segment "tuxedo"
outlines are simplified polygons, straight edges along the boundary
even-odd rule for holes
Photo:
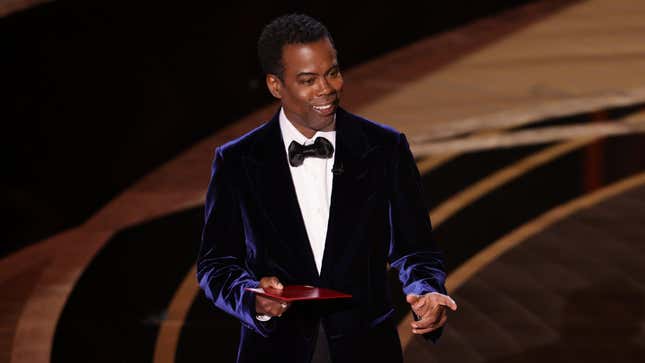
[[[197,265],[197,278],[207,297],[219,308],[239,319],[242,324],[238,362],[310,362],[320,323],[324,326],[333,362],[353,362],[359,359],[373,359],[377,361],[401,361],[401,351],[387,284],[387,263],[397,270],[405,294],[446,293],[444,285],[445,277],[441,254],[433,240],[428,212],[423,200],[419,173],[404,135],[391,128],[362,118],[339,108],[336,114],[336,144],[331,202],[321,270],[317,269],[292,181],[277,114],[271,120],[245,135],[216,149],[205,206],[205,220]],[[259,286],[259,278],[275,275],[284,285],[301,284],[332,288],[352,295],[351,299],[295,303],[283,315],[264,322],[255,319],[255,295],[244,288]],[[441,334],[439,330],[427,335],[434,340]]]

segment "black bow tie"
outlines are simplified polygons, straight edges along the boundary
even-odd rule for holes
[[[334,148],[330,141],[323,137],[317,137],[314,143],[311,145],[304,146],[295,141],[292,141],[288,149],[289,163],[290,161],[291,166],[296,167],[302,165],[305,158],[309,157],[326,158],[331,158],[334,152]]]

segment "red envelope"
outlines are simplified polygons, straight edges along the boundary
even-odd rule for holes
[[[351,298],[351,295],[340,292],[335,290],[305,285],[286,285],[282,290],[270,288],[262,289],[264,288],[246,288],[245,290],[253,292],[262,296],[286,302],[306,300],[318,300],[344,298]]]

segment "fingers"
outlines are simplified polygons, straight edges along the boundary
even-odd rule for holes
[[[281,316],[284,312],[288,310],[291,305],[290,303],[284,302],[278,300],[267,298],[262,296],[256,295],[256,312],[262,314],[273,316]]]
[[[406,301],[410,304],[412,309],[415,313],[417,316],[424,315],[426,315],[425,314],[427,310],[427,305],[424,296],[410,294],[406,296]]]
[[[457,311],[457,305],[453,299],[446,295],[434,292],[420,296],[418,295],[407,295],[406,300],[410,305],[415,314],[422,319],[411,323],[413,333],[418,334],[425,334],[441,327],[447,322],[447,308],[453,311]]]
[[[454,311],[458,310],[457,309],[457,305],[455,301],[450,297],[448,295],[438,294],[439,293],[434,293],[437,303],[437,304],[445,306],[449,308]]]
[[[434,294],[436,297],[437,304],[445,306],[449,308],[453,311],[457,311],[457,305],[455,301],[453,299],[446,295],[435,293]]]
[[[425,334],[440,328],[447,322],[447,315],[444,308],[442,309],[443,313],[438,316],[429,316],[422,319],[416,322],[412,323],[412,328],[413,326],[412,332],[415,334]]]
[[[282,316],[283,313],[287,311],[290,306],[290,303],[282,302],[281,301],[280,306],[281,312],[277,315],[278,317]]]
[[[435,292],[432,292],[422,296],[429,301],[429,304],[432,309],[437,305],[445,306],[449,308],[454,311],[458,310],[457,309],[457,304],[450,296]]]
[[[290,306],[290,304],[276,299],[272,299],[264,296],[256,295],[256,312],[262,314],[273,316],[281,316]],[[260,278],[259,287],[266,289],[268,288],[282,290],[284,287],[277,277],[273,276]]]
[[[420,320],[411,323],[412,328],[426,328],[433,324],[438,323],[444,315],[447,315],[445,307],[440,307],[440,308],[425,315],[421,316]]]
[[[279,289],[279,290],[283,289],[283,285],[282,284],[277,277],[273,276],[269,276],[271,277],[263,277],[259,282],[259,287],[264,288],[270,288]]]
[[[419,300],[421,296],[419,295],[412,294],[408,294],[406,297],[406,301],[410,304],[412,305],[415,303]]]

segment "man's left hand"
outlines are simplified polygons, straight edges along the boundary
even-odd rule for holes
[[[414,312],[420,319],[411,323],[413,334],[425,334],[441,327],[447,322],[447,311],[446,307],[454,311],[458,310],[454,300],[448,296],[440,293],[433,292],[422,295],[407,295],[406,299]]]

